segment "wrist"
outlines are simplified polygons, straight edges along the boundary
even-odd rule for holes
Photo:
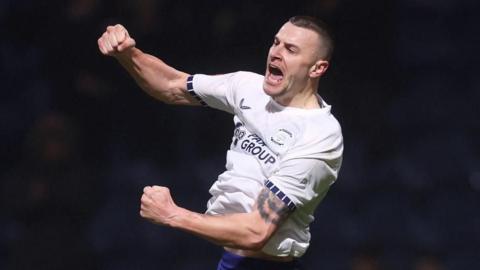
[[[126,49],[121,52],[118,52],[113,55],[113,57],[117,59],[120,62],[122,62],[130,60],[137,56],[141,54],[141,51],[135,47],[131,47],[131,48]]]
[[[191,212],[186,209],[179,207],[178,206],[175,212],[168,221],[167,224],[170,227],[180,229],[185,227],[189,218],[194,216],[192,212]]]

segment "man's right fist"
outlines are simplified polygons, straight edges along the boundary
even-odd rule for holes
[[[130,37],[128,31],[122,25],[118,24],[114,26],[108,26],[106,30],[103,34],[98,40],[99,51],[100,50],[102,54],[107,55],[115,56],[130,49],[135,47],[136,41]]]

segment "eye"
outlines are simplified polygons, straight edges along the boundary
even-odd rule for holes
[[[292,46],[287,46],[286,48],[288,52],[292,54],[296,54],[298,51],[296,47]]]
[[[275,46],[279,44],[279,41],[276,37],[273,41],[272,47],[273,46]]]

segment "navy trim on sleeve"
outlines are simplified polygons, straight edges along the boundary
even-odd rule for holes
[[[190,75],[187,80],[187,89],[189,94],[197,100],[199,101],[202,106],[208,106],[195,92],[193,89],[193,75]]]
[[[294,211],[296,208],[296,206],[286,194],[285,194],[276,186],[271,181],[267,179],[265,182],[265,186],[271,191],[281,200],[285,203],[290,210],[290,211]]]

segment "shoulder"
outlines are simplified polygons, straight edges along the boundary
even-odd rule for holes
[[[264,78],[264,76],[260,74],[254,72],[246,71],[239,71],[232,73],[239,78],[262,79]]]
[[[334,116],[334,115],[329,112],[324,114],[310,122],[306,129],[306,134],[317,142],[328,140],[326,141],[338,141],[338,143],[343,142],[342,137],[343,139],[341,126],[338,120]],[[312,134],[316,138],[316,139],[312,138]]]
[[[342,137],[342,131],[341,126],[339,122],[334,115],[329,112],[318,117],[311,122],[307,127],[307,134],[316,134],[318,138],[327,139],[327,138]]]
[[[220,74],[209,74],[211,75],[200,73],[192,75],[192,77],[203,77],[213,79],[227,80],[238,81],[256,81],[263,80],[264,76],[253,72],[245,71],[234,71],[236,72],[232,72]]]
[[[243,71],[238,71],[233,73],[231,78],[232,94],[234,98],[239,100],[243,98],[252,98],[254,97],[259,98],[264,95],[263,86],[263,76],[259,74],[253,72]]]
[[[303,153],[303,155],[313,158],[327,161],[329,160],[341,158],[343,153],[343,138],[342,131],[339,121],[329,112],[317,116],[308,118],[303,124],[302,132],[301,136],[295,144],[294,149],[295,152]]]
[[[239,84],[258,84],[258,82],[262,82],[264,77],[261,75],[253,72],[245,71],[238,71],[230,74],[233,81]]]

